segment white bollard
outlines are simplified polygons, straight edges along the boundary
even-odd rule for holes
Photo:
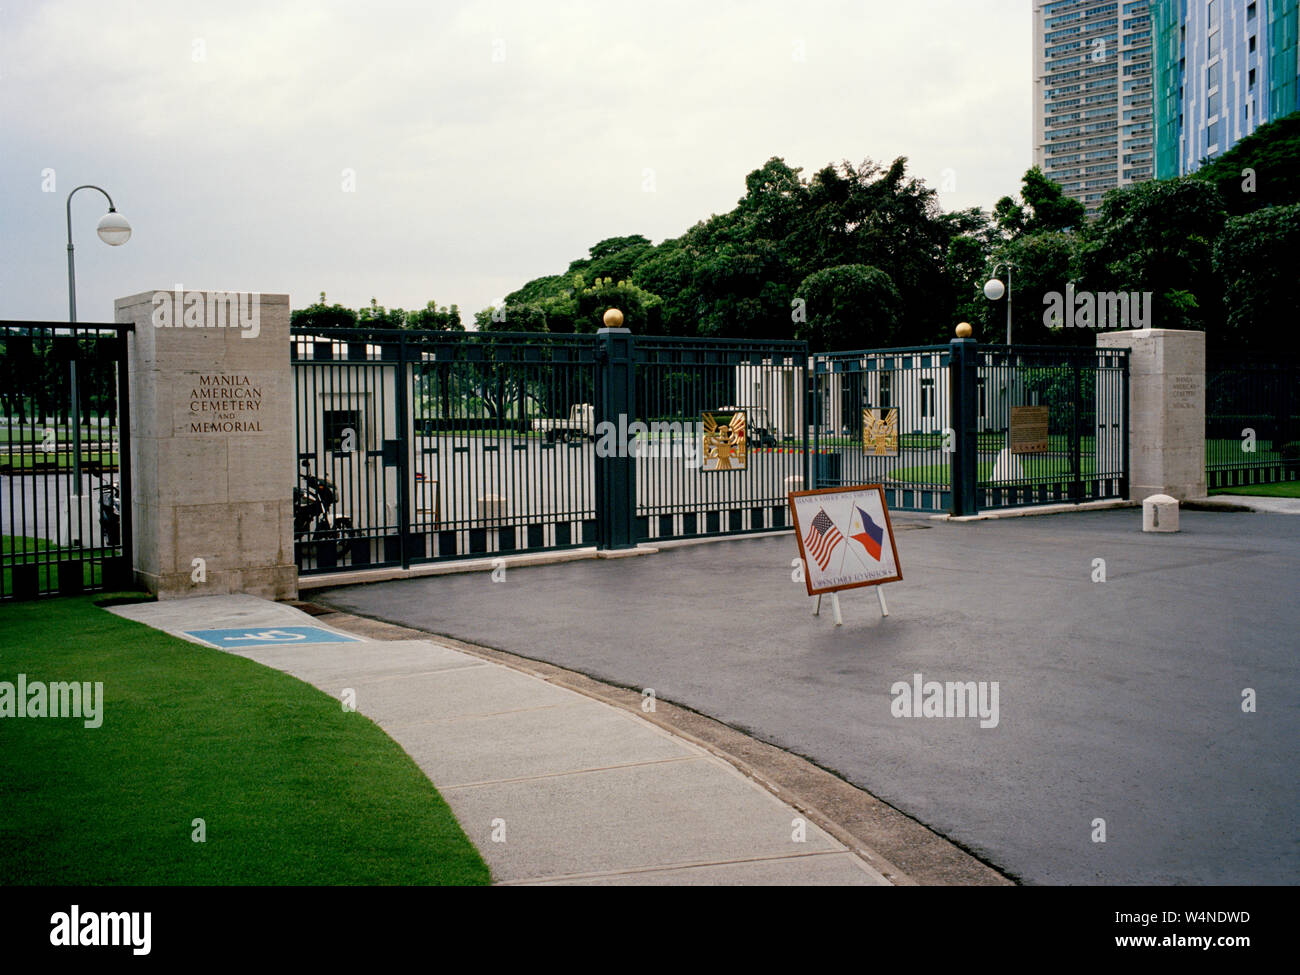
[[[804,481],[802,475],[789,475],[785,479],[786,494],[803,490]]]
[[[1175,498],[1162,494],[1156,494],[1143,499],[1143,532],[1179,532],[1179,502]]]

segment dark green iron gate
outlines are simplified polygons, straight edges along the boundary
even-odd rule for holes
[[[1212,353],[1206,372],[1206,468],[1208,490],[1286,482],[1300,479],[1300,361],[1286,357],[1234,356]]]
[[[132,587],[129,391],[126,361],[127,325],[0,321],[0,543],[0,598],[26,599],[46,595]]]
[[[1128,497],[1128,350],[1065,347],[985,346],[958,339],[948,345],[829,353],[815,355],[812,369],[813,479],[817,487],[881,482],[892,509],[969,514],[986,509]],[[1026,406],[1045,408],[1047,423],[1043,445],[1026,453],[1007,441],[1013,409]]]

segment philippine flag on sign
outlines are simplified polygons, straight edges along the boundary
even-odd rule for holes
[[[862,523],[863,532],[850,535],[852,539],[862,544],[875,561],[880,561],[882,552],[883,527],[875,523],[867,512],[860,507],[855,506]]]

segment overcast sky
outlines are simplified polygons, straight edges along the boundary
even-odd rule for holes
[[[389,308],[457,303],[465,319],[535,276],[559,272],[601,238],[641,232],[656,243],[734,205],[744,192],[744,176],[775,155],[810,174],[827,163],[908,156],[912,173],[939,188],[946,175],[955,184],[939,196],[945,209],[993,205],[1032,164],[1030,0],[698,0],[479,2],[112,2],[108,0],[6,0],[0,11],[0,318],[67,320],[65,198],[81,182],[104,186],[135,230],[129,244],[110,249],[94,233],[107,204],[90,190],[72,202],[80,319],[111,322],[113,298],[164,287],[213,288],[288,293],[295,308],[310,304],[319,292],[354,308],[375,297]]]

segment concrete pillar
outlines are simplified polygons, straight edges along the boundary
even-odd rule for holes
[[[132,503],[136,579],[161,598],[244,592],[271,598],[293,598],[298,594],[293,542],[292,488],[295,482],[294,390],[290,359],[288,295],[176,290],[143,292],[115,302],[116,321],[135,325],[128,343],[131,404]]]
[[[1182,500],[1206,496],[1205,464],[1205,336],[1203,332],[1165,329],[1135,329],[1098,334],[1097,345],[1101,348],[1129,348],[1129,390],[1128,439],[1130,471],[1128,499],[1139,500],[1158,493]]]

